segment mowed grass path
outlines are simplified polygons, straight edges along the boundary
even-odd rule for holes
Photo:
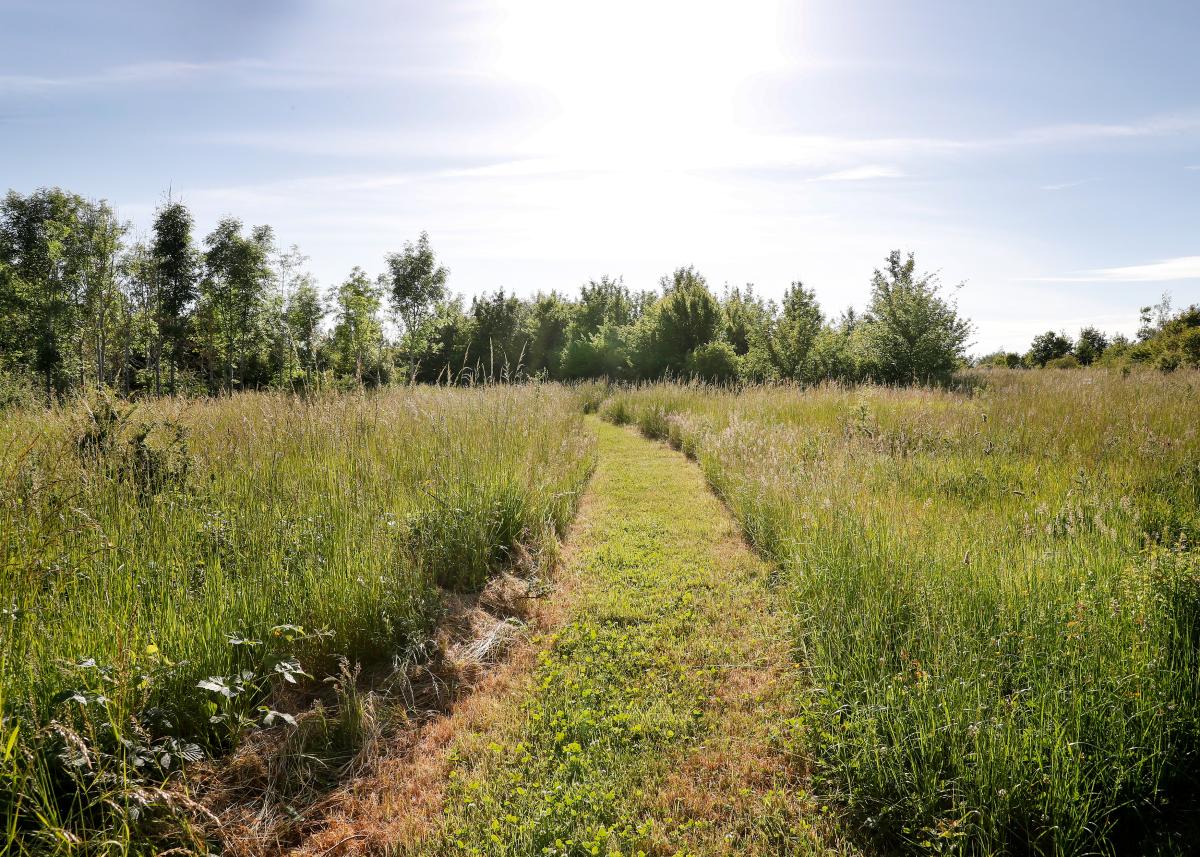
[[[792,749],[801,744],[802,717],[794,708],[800,676],[789,651],[786,619],[773,611],[769,567],[747,549],[732,518],[707,488],[698,469],[678,452],[594,419],[589,424],[599,437],[599,464],[569,545],[563,583],[570,603],[564,623],[544,638],[531,680],[485,722],[454,737],[442,821],[432,838],[396,846],[403,853],[543,855],[791,854],[821,852],[822,814],[804,799],[802,765]]]

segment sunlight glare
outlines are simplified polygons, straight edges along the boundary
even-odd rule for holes
[[[743,0],[739,3],[627,0],[590,4],[543,0],[504,0],[498,71],[513,80],[549,91],[559,104],[559,115],[531,141],[547,156],[623,168],[668,160],[681,167],[703,159],[704,153],[725,148],[736,134],[734,111],[740,86],[749,78],[778,67],[784,60],[776,38],[777,0]]]

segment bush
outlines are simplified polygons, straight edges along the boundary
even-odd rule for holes
[[[29,377],[0,370],[0,411],[23,406],[32,406],[39,400],[34,385]]]
[[[1063,357],[1071,352],[1073,344],[1065,335],[1052,331],[1048,331],[1035,337],[1026,358],[1029,363],[1043,368],[1051,361]]]
[[[1078,359],[1074,354],[1067,354],[1048,360],[1045,364],[1045,368],[1058,369],[1070,369],[1079,368],[1081,364]]]
[[[729,343],[717,340],[694,349],[688,357],[686,365],[688,374],[695,378],[714,383],[724,383],[732,381],[738,377],[740,360]]]
[[[600,381],[591,381],[578,383],[573,388],[583,413],[587,414],[598,413],[601,407],[610,394],[612,387],[609,383]]]

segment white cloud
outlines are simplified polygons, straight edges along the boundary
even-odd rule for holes
[[[1090,179],[1077,180],[1040,186],[1042,190],[1054,192],[1068,189],[1080,186],[1091,181]]]
[[[1200,279],[1200,256],[1185,256],[1172,258],[1146,264],[1096,269],[1069,276],[1033,278],[1034,282],[1092,283],[1097,282],[1131,283],[1136,282],[1165,282],[1183,280]]]
[[[11,94],[79,90],[121,84],[127,85],[172,82],[204,75],[236,73],[266,69],[266,63],[250,60],[235,60],[204,63],[176,61],[149,62],[114,66],[83,74],[60,76],[14,75],[0,75],[0,92]]]
[[[1173,258],[1149,264],[1102,269],[1096,272],[1103,280],[1122,282],[1158,282],[1191,279],[1200,279],[1200,255]]]
[[[1020,131],[1006,138],[999,138],[997,142],[1002,143],[1006,141],[1017,144],[1055,144],[1096,140],[1166,136],[1200,130],[1200,116],[1193,114],[1163,114],[1123,123],[1070,123],[1036,127]]]
[[[982,156],[1006,150],[1184,133],[1200,132],[1200,119],[1183,117],[1154,118],[1118,125],[1071,125],[1034,128],[992,137],[859,137],[839,135],[757,133],[731,122],[713,121],[681,146],[674,130],[659,128],[660,133],[629,134],[626,129],[639,124],[618,120],[600,124],[589,113],[586,121],[559,116],[547,122],[515,115],[510,121],[429,130],[411,127],[262,130],[233,129],[188,137],[193,142],[347,158],[366,155],[397,158],[431,154],[496,165],[487,169],[514,169],[527,174],[592,170],[603,171],[772,170],[802,173],[819,171],[815,181],[858,181],[895,178],[930,170],[914,168],[916,164],[956,157]],[[1060,191],[1095,180],[1088,179],[1043,185],[1043,191]],[[520,84],[510,81],[509,93],[515,96]],[[516,161],[520,166],[498,166]]]
[[[898,168],[881,165],[865,165],[834,171],[818,177],[813,181],[862,181],[866,180],[900,178],[905,177],[905,173]]]
[[[301,90],[334,89],[344,86],[441,78],[487,83],[484,72],[461,69],[413,66],[403,67],[356,65],[320,65],[250,59],[237,59],[211,62],[157,61],[111,66],[80,74],[53,76],[31,75],[0,75],[0,93],[12,95],[62,93],[93,90],[111,86],[151,86],[193,80],[213,80],[244,87],[284,90]]]

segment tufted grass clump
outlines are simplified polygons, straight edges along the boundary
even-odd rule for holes
[[[1096,370],[1082,373],[989,372],[954,390],[754,387],[739,393],[666,385],[614,392],[601,413],[617,414],[694,455],[753,543],[781,567],[780,591],[794,614],[794,646],[812,675],[809,740],[819,794],[841,805],[850,829],[887,851],[983,854],[1187,853],[1196,831],[1195,802],[1200,773],[1200,411],[1195,373],[1127,375]]]
[[[42,408],[10,408],[0,418],[0,814],[11,853],[125,853],[194,845],[185,819],[194,816],[180,789],[163,790],[189,762],[230,749],[249,730],[292,723],[286,705],[346,663],[385,666],[423,641],[442,610],[439,589],[474,590],[507,564],[510,552],[562,533],[593,464],[593,450],[571,393],[561,388],[532,385],[329,395],[305,401],[284,395],[249,393],[224,399],[123,404],[103,397]]]

